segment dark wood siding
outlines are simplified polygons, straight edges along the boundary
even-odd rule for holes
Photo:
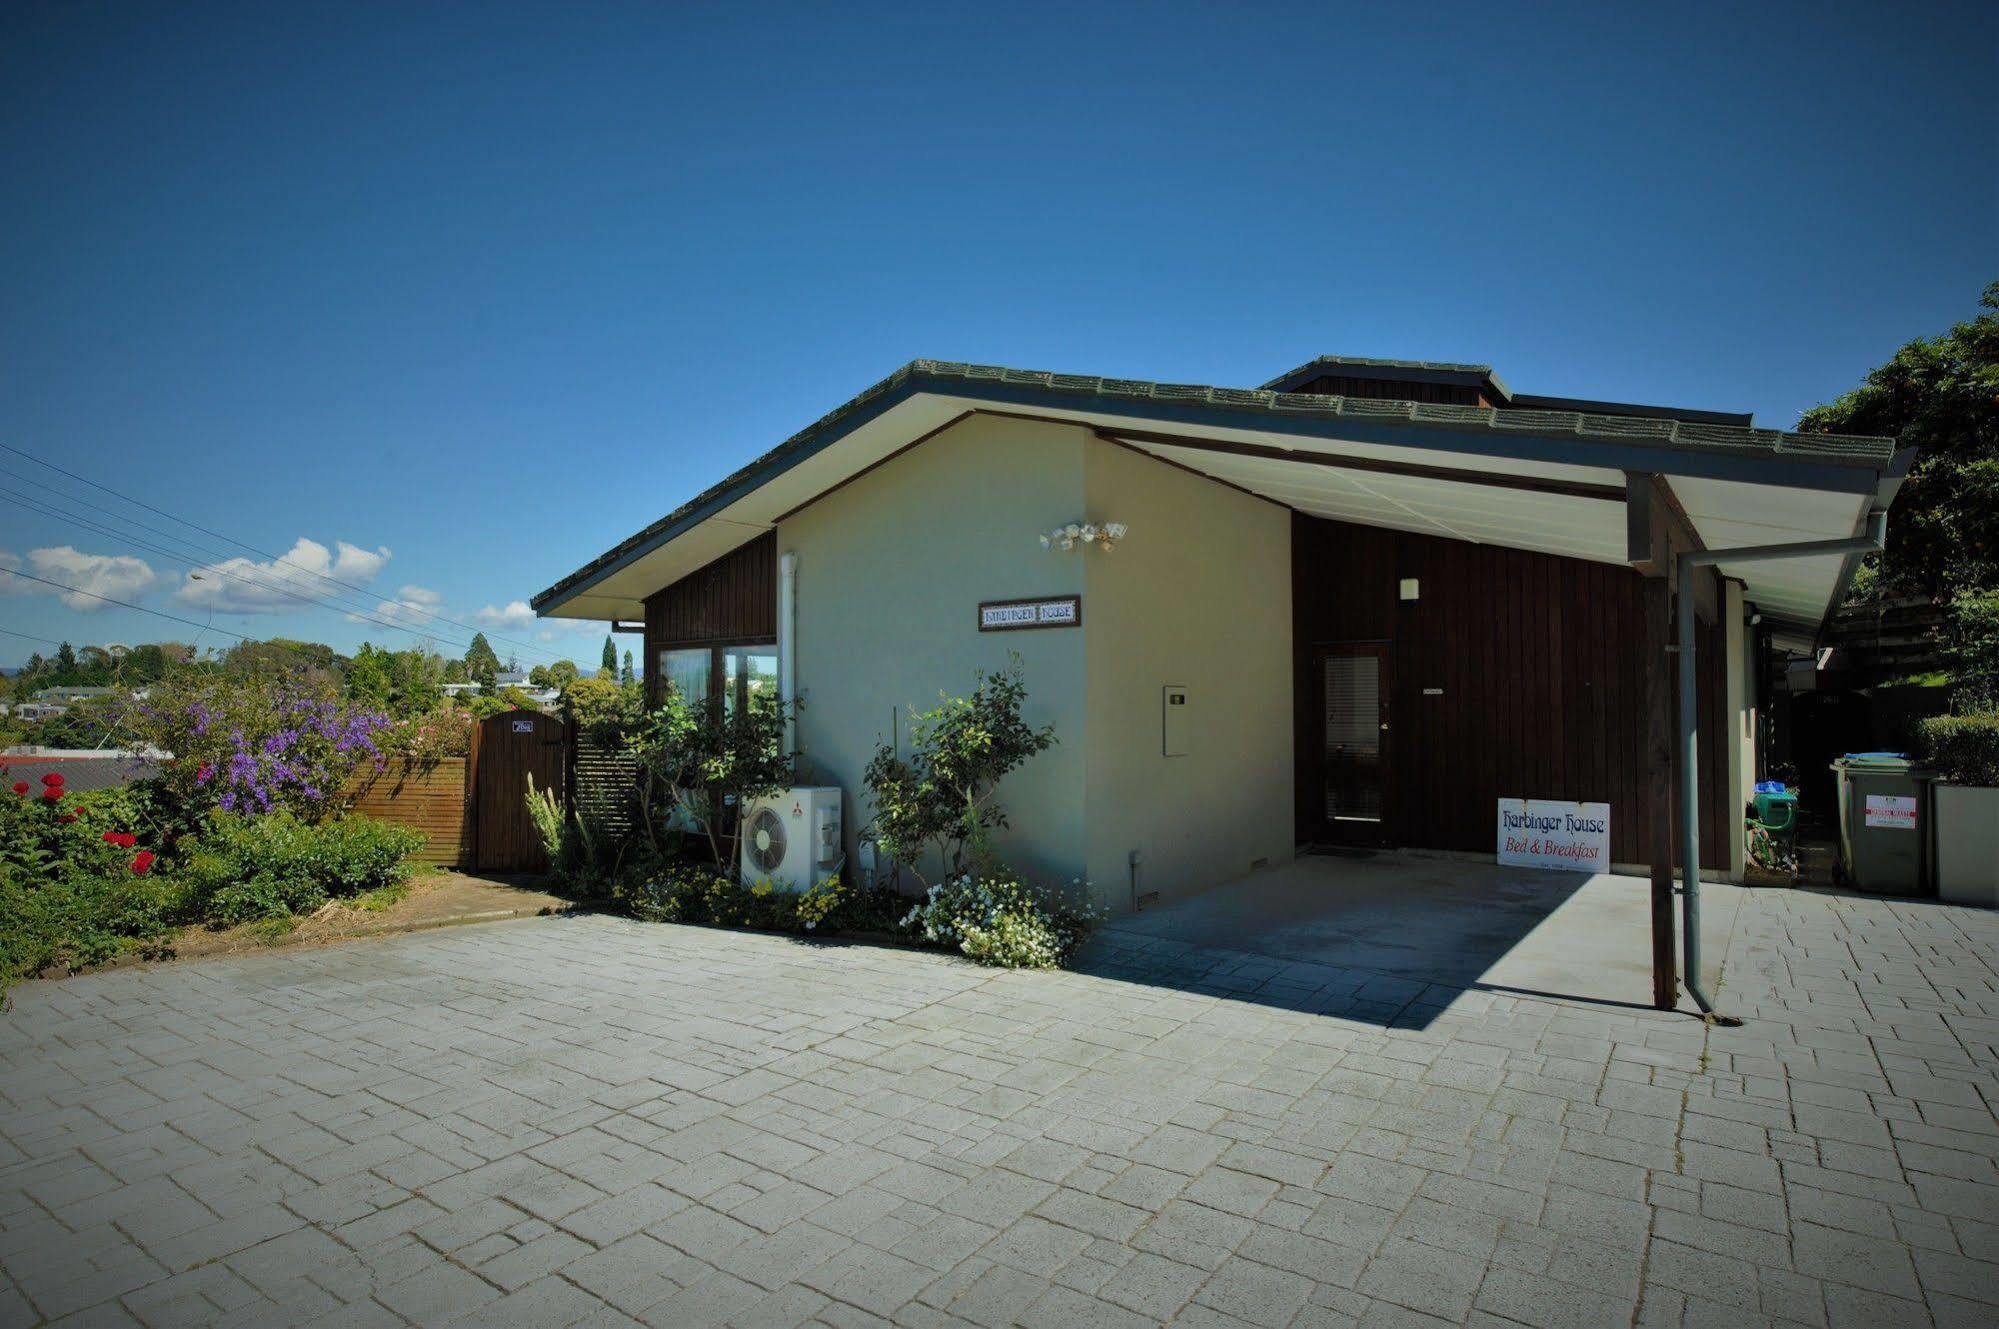
[[[659,650],[689,646],[762,643],[776,640],[776,532],[768,532],[650,596],[645,601],[645,673],[650,688]]]
[[[645,600],[647,644],[663,646],[751,640],[775,637],[776,536],[770,531],[652,595]]]
[[[1492,853],[1497,798],[1525,796],[1612,804],[1612,856],[1619,863],[1646,863],[1652,811],[1645,796],[1641,577],[1625,567],[1294,516],[1294,636],[1297,688],[1297,814],[1300,837],[1318,833],[1321,733],[1315,661],[1319,645],[1378,640],[1392,645],[1386,833],[1394,843],[1420,847]],[[1702,664],[1702,844],[1706,866],[1726,866],[1734,819],[1727,807],[1724,676],[1720,630],[1703,624],[1697,644]],[[1421,597],[1411,605],[1399,601],[1399,581],[1417,578]]]

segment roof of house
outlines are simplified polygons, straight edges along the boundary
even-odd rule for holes
[[[929,394],[965,403],[1119,416],[1123,419],[1460,453],[1506,456],[1567,465],[1691,475],[1817,488],[1871,495],[1886,478],[1898,481],[1909,460],[1889,438],[1812,434],[1630,414],[1438,404],[1167,383],[918,359],[896,370],[761,456],[536,594],[531,604],[543,613],[740,500],[766,483],[915,396]],[[1490,372],[1483,366],[1419,365],[1438,373]]]
[[[1682,420],[1706,424],[1753,425],[1753,413],[1719,411],[1512,392],[1490,365],[1329,355],[1317,357],[1261,385],[1267,390],[1291,392],[1321,377],[1381,377],[1397,381],[1433,383],[1474,388],[1512,408],[1542,409]]]

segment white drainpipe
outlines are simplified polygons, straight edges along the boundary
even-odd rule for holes
[[[797,750],[795,703],[796,695],[796,576],[798,556],[794,551],[781,554],[777,612],[778,659],[780,696],[787,708],[784,737],[785,752],[795,754]]]

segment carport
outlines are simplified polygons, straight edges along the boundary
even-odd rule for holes
[[[1158,941],[1241,955],[1245,961],[1314,966],[1350,973],[1360,986],[1382,979],[1412,998],[1421,989],[1472,990],[1554,997],[1607,1005],[1653,1006],[1648,880],[1638,875],[1578,873],[1511,867],[1458,855],[1405,850],[1302,855],[1290,865],[1251,874],[1159,908],[1112,919],[1104,927],[1109,941]],[[1703,989],[1714,991],[1735,920],[1741,890],[1726,883],[1709,884],[1700,921]]]

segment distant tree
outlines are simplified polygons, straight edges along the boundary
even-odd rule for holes
[[[467,667],[463,659],[455,658],[448,658],[443,663],[443,680],[447,683],[461,683],[469,681]]]
[[[636,679],[633,656],[631,650],[627,650],[623,653],[622,664],[622,670],[620,678],[621,683],[628,685],[635,683]]]
[[[1891,436],[1920,452],[1895,500],[1885,553],[1868,559],[1874,575],[1855,580],[1858,595],[1917,594],[1942,603],[1963,594],[1999,590],[1999,281],[1984,290],[1980,314],[1941,335],[1909,342],[1854,390],[1801,416],[1800,431]]]
[[[76,653],[69,642],[65,640],[60,643],[56,659],[56,669],[65,676],[75,672],[78,662]],[[609,649],[609,641],[607,637],[607,653]]]
[[[529,671],[529,682],[535,686],[560,691],[577,680],[580,672],[571,661],[561,660],[549,665],[537,665]]]
[[[272,674],[294,674],[303,669],[331,686],[342,664],[339,655],[327,644],[275,636],[267,641],[244,641],[230,647],[222,657],[223,673],[238,678]]]
[[[600,676],[615,680],[617,676],[618,660],[613,636],[607,635],[604,642],[601,659]]]
[[[483,689],[492,689],[499,666],[498,657],[482,632],[476,632],[463,658],[469,679],[480,684]]]

